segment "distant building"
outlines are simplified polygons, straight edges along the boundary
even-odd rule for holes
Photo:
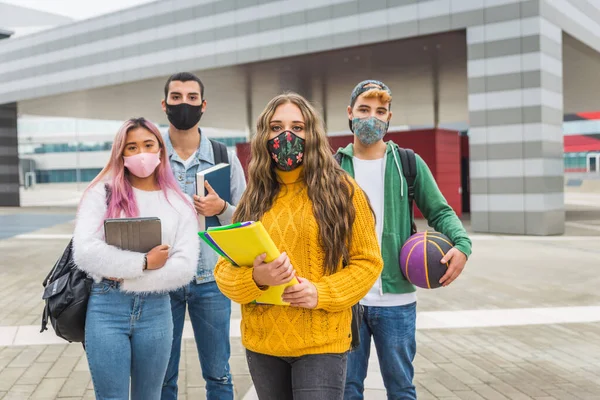
[[[600,111],[594,112],[572,114],[565,116],[564,133],[564,151],[565,173],[593,173],[600,174]]]
[[[20,174],[21,185],[27,185],[31,184],[30,172],[34,174],[36,183],[89,182],[99,173],[108,160],[115,135],[123,121],[93,120],[66,118],[36,117],[29,116],[18,120],[19,142]],[[248,135],[243,131],[208,128],[201,128],[205,134],[213,139],[220,141],[233,150],[236,143],[248,141]],[[162,132],[166,133],[168,125],[158,125]]]

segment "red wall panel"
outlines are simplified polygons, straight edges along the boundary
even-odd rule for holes
[[[236,143],[236,149],[237,155],[243,168],[246,181],[248,180],[248,167],[250,160],[251,151],[250,150],[250,145],[249,141],[244,143]]]
[[[460,163],[461,149],[460,139],[458,132],[440,129],[419,130],[396,132],[390,132],[386,135],[385,140],[391,140],[402,147],[413,149],[428,165],[442,193],[458,215],[462,216],[462,197],[460,192],[461,182],[461,167]],[[352,135],[330,137],[330,142],[334,151],[346,145],[355,139]],[[419,210],[415,206],[415,218],[423,218]]]
[[[437,173],[434,175],[441,191],[449,204],[459,216],[462,214],[462,197],[460,189],[461,185],[461,178],[460,157],[461,155],[460,138],[457,132],[440,129],[436,131],[436,161]]]

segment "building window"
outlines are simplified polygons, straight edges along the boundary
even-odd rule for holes
[[[78,174],[76,169],[66,169],[62,170],[36,170],[36,183],[66,183],[77,182],[77,178]],[[102,169],[100,168],[91,168],[87,169],[79,169],[79,182],[90,182],[99,174]]]
[[[580,153],[564,153],[564,168],[565,172],[585,172],[587,167],[587,152],[582,152]]]
[[[248,141],[247,137],[221,137],[219,138],[213,138],[211,139],[222,143],[227,147],[230,148],[235,148],[236,144],[239,143],[244,143]]]
[[[77,143],[53,143],[41,144],[33,147],[33,153],[38,154],[56,153],[77,152],[79,146],[79,151],[83,152],[106,151],[110,151],[112,147],[112,142],[96,142],[98,143],[91,142],[87,143],[82,141],[77,147]],[[30,154],[32,151],[23,151],[23,154]]]

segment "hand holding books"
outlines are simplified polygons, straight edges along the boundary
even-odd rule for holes
[[[318,293],[315,285],[307,279],[303,278],[302,279],[298,278],[299,284],[285,288],[282,298],[284,302],[290,303],[290,306],[307,308],[312,309],[317,307],[318,303]]]
[[[254,301],[259,304],[289,305],[282,297],[286,287],[297,285],[299,281],[287,255],[280,252],[260,221],[246,221],[224,226],[211,227],[204,231],[198,233],[201,239],[220,255],[226,259],[234,266],[247,266],[258,267],[258,272],[253,269],[253,278],[256,284],[263,289],[263,294]]]
[[[314,284],[305,278],[301,279],[296,276],[296,272],[292,265],[288,255],[284,252],[277,258],[269,263],[265,263],[266,253],[259,255],[255,260],[253,267],[253,279],[259,287],[263,287],[278,286],[286,284],[296,277],[299,283],[295,285],[285,287],[282,297],[283,302],[287,303],[291,306],[307,308],[315,308],[318,303],[318,293]]]
[[[132,251],[146,254],[144,264],[144,270],[153,270],[162,268],[165,264],[169,256],[169,246],[162,244],[162,237],[161,222],[159,218],[155,217],[136,217],[132,218],[113,218],[104,220],[105,239],[107,244],[126,250]]]
[[[147,253],[146,258],[146,262],[145,269],[150,270],[160,269],[165,265],[169,255],[169,250],[170,246],[166,245],[159,245],[154,248],[149,252]]]
[[[253,278],[258,287],[275,286],[287,283],[293,279],[296,273],[287,255],[284,251],[281,255],[271,262],[267,263],[264,262],[267,256],[266,252],[260,255],[255,260],[253,266]]]
[[[196,175],[196,194],[194,197],[194,203],[198,216],[199,227],[200,231],[204,231],[210,227],[217,227],[221,226],[220,222],[217,216],[221,214],[225,211],[230,200],[230,165],[227,163],[220,163],[210,168],[200,171]],[[209,179],[212,184],[209,184]]]
[[[194,205],[197,212],[200,216],[207,217],[211,217],[219,215],[224,211],[227,206],[227,201],[221,198],[212,186],[205,179],[204,184],[207,194],[203,196],[194,195]]]

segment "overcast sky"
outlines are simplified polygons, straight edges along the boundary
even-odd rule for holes
[[[157,0],[0,0],[0,7],[3,3],[9,5],[9,7],[14,6],[35,10],[39,12],[46,12],[58,16],[66,17],[72,20],[82,20],[129,8],[142,4],[151,2]],[[40,16],[32,17],[32,15],[13,7],[13,9],[8,11],[9,15],[0,16],[0,28],[14,32],[13,37],[19,37],[49,29],[61,24],[68,23],[60,18],[44,17]],[[36,21],[45,21],[48,23],[39,23]],[[30,17],[23,17],[28,14]]]
[[[1,2],[48,12],[63,15],[77,20],[84,19],[132,7],[141,4],[148,3],[155,0],[102,0],[98,1],[80,0],[0,0]]]

